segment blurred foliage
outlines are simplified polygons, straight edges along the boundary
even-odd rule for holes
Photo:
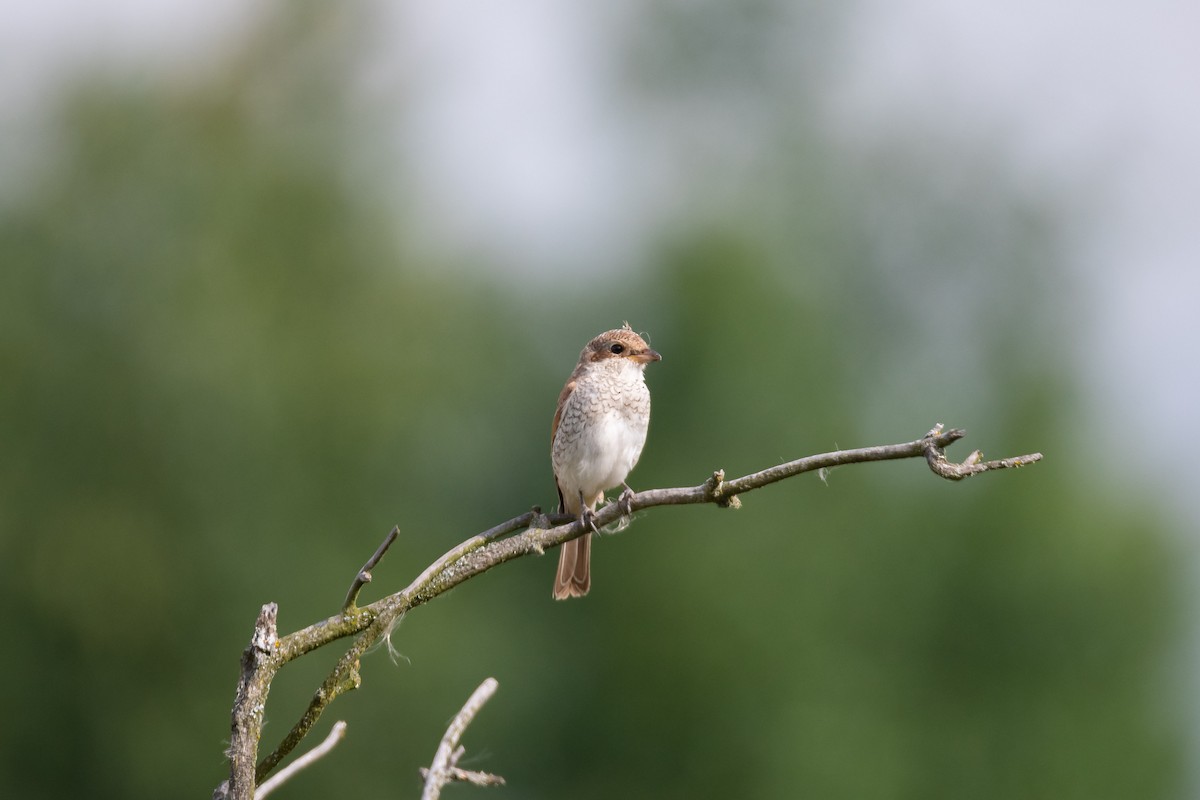
[[[260,604],[277,600],[285,632],[334,612],[357,568],[395,521],[404,533],[363,598],[400,588],[434,557],[469,534],[554,497],[546,450],[554,399],[584,340],[624,318],[648,330],[666,359],[649,371],[656,414],[635,487],[696,484],[718,466],[735,475],[814,451],[915,438],[938,420],[972,429],[968,444],[998,456],[1045,449],[1044,465],[955,485],[932,479],[919,463],[867,465],[799,479],[745,497],[741,512],[686,508],[647,513],[626,533],[597,542],[594,593],[584,602],[550,602],[554,555],[504,566],[409,616],[394,637],[401,659],[377,651],[364,661],[364,686],[329,711],[351,725],[340,749],[286,790],[291,797],[416,795],[416,768],[430,759],[446,721],[483,677],[496,675],[502,689],[467,734],[469,764],[508,777],[489,797],[1172,797],[1180,790],[1183,722],[1170,714],[1179,604],[1177,553],[1150,499],[1126,496],[1071,459],[1073,372],[1065,360],[1051,209],[1007,193],[1002,177],[951,153],[958,190],[938,193],[937,166],[906,147],[853,164],[787,114],[767,139],[776,145],[739,185],[671,227],[637,280],[598,284],[570,297],[521,290],[405,248],[405,224],[344,169],[357,141],[341,91],[356,40],[317,14],[273,25],[224,71],[187,88],[86,86],[64,103],[55,167],[0,219],[0,443],[0,596],[11,615],[0,662],[9,724],[0,735],[0,781],[19,797],[204,795],[220,780],[238,659]],[[285,669],[272,693],[265,747],[275,745],[339,651],[334,647]],[[694,92],[690,68],[641,91]],[[638,37],[671,36],[674,15],[659,11]],[[702,42],[724,16],[711,10],[685,31]],[[704,50],[682,42],[688,65]]]

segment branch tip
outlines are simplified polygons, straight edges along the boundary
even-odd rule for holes
[[[254,800],[261,800],[300,771],[314,763],[329,753],[345,736],[347,725],[346,721],[337,721],[325,739],[318,745],[294,761],[271,778],[261,784],[254,793]]]
[[[926,437],[924,452],[929,467],[937,475],[946,479],[957,481],[985,472],[999,469],[1016,468],[1040,461],[1043,457],[1041,452],[1003,459],[988,461],[984,461],[982,452],[978,449],[974,451],[961,463],[952,462],[945,455],[945,444],[959,439],[965,432],[957,428],[942,434],[940,422]],[[951,438],[955,434],[960,434]]]
[[[460,745],[460,739],[478,712],[497,690],[498,684],[495,678],[489,677],[475,690],[448,727],[429,768],[420,770],[425,782],[421,800],[437,800],[444,786],[451,781],[465,781],[480,785],[503,785],[503,778],[485,773],[474,773],[459,769],[456,765],[466,749]]]
[[[277,645],[278,640],[277,629],[278,605],[272,602],[264,605],[261,609],[255,625],[254,631],[247,655],[250,649],[265,654],[271,653]]]
[[[358,597],[362,587],[373,579],[372,571],[383,557],[399,535],[399,528],[397,524],[390,531],[375,552],[358,572],[348,591],[342,607],[343,614],[349,615],[355,611]]]

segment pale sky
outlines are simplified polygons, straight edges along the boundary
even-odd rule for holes
[[[858,34],[847,60],[846,130],[869,131],[884,119],[906,118],[911,126],[959,128],[965,136],[1001,141],[1031,182],[1086,197],[1088,223],[1077,230],[1068,257],[1094,308],[1079,355],[1096,390],[1089,398],[1104,453],[1127,453],[1139,429],[1165,432],[1137,441],[1136,449],[1173,465],[1170,470],[1146,469],[1121,457],[1111,458],[1113,474],[1152,485],[1171,484],[1192,532],[1200,528],[1200,468],[1179,464],[1178,455],[1200,447],[1200,415],[1195,412],[1200,376],[1196,352],[1200,339],[1200,135],[1200,47],[1200,4],[1175,0],[1128,3],[1017,0],[1003,4],[919,0],[899,5],[873,0],[862,7]]]
[[[871,131],[911,130],[995,142],[1031,185],[1087,194],[1087,224],[1074,231],[1068,258],[1089,299],[1079,359],[1087,371],[1097,450],[1125,448],[1147,430],[1170,431],[1138,442],[1139,456],[1179,462],[1179,454],[1200,451],[1200,416],[1192,411],[1200,386],[1194,351],[1200,343],[1200,146],[1199,48],[1200,4],[1178,0],[1098,4],[1075,0],[1014,0],[1005,4],[916,0],[903,4],[863,0],[822,78],[829,81],[827,123],[841,137],[870,144]],[[625,22],[621,2],[594,8],[545,0],[512,0],[501,7],[472,0],[378,4],[382,38],[395,40],[390,57],[365,73],[363,91],[382,102],[403,84],[408,108],[404,149],[396,154],[421,183],[431,230],[445,245],[494,256],[519,282],[585,264],[588,250],[635,254],[667,195],[654,168],[655,145],[614,115],[610,44]],[[15,132],[0,149],[0,174],[19,175],[30,151],[18,145],[56,89],[80,72],[104,66],[127,76],[187,75],[228,50],[266,4],[231,0],[114,0],[101,4],[72,0],[43,0],[10,8],[0,29],[0,124]],[[1130,470],[1127,479],[1168,486],[1186,530],[1200,530],[1200,469],[1187,463],[1170,470]],[[424,79],[436,81],[436,92],[412,92]],[[1121,459],[1112,459],[1116,478],[1129,466]],[[638,169],[618,168],[632,158],[642,160]]]

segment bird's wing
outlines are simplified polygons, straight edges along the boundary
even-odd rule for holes
[[[557,405],[552,425],[551,440],[552,450],[554,440],[567,402],[576,387],[576,381],[573,375],[564,386],[557,401]]]
[[[565,384],[560,393],[552,425],[551,440],[551,448],[553,452],[553,445],[565,407],[576,386],[574,374]],[[567,509],[562,490],[556,478],[556,486],[559,498],[559,513],[566,513]]]

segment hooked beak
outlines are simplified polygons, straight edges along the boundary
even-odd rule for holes
[[[645,351],[631,356],[631,358],[639,363],[644,364],[662,360],[661,355],[656,351],[652,349],[648,349]]]

